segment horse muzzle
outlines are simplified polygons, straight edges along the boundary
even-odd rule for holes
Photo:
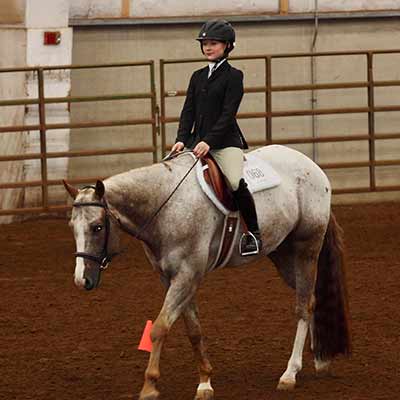
[[[84,274],[84,278],[85,282],[84,287],[87,291],[89,291],[98,287],[100,282],[101,270],[98,266],[94,267],[89,270],[87,268]]]
[[[84,286],[84,290],[85,288],[88,292],[89,291],[95,288],[96,287],[98,286],[93,282],[92,281],[92,280],[86,278],[85,281]]]
[[[97,265],[89,267],[84,264],[83,260],[80,260],[77,264],[75,269],[74,280],[75,285],[79,288],[84,289],[89,291],[93,289],[98,287],[100,282],[101,269]]]
[[[85,290],[89,291],[93,289],[98,287],[98,282],[96,282],[90,278],[85,278],[81,279],[74,276],[74,282],[77,287],[81,289],[85,289]]]
[[[77,287],[82,289],[84,288],[86,283],[86,279],[80,278],[75,275],[77,274],[74,274],[74,282]]]
[[[91,290],[95,288],[94,282],[93,282],[89,279],[83,278],[85,279],[81,279],[74,277],[74,282],[77,287],[81,289]]]
[[[99,285],[100,280],[99,278],[95,279],[89,278],[85,278],[81,279],[74,277],[74,281],[76,286],[81,289],[85,289],[85,290],[89,291],[98,287]]]

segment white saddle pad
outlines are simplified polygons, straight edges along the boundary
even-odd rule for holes
[[[249,190],[253,193],[278,186],[281,182],[281,178],[269,163],[254,155],[246,154],[245,157],[243,176],[248,185]],[[207,183],[205,180],[203,170],[208,166],[203,167],[201,163],[198,161],[196,168],[197,179],[204,192],[216,207],[225,215],[231,214],[231,211],[225,208],[223,204],[218,200],[212,188]],[[192,157],[195,156],[191,153]]]
[[[249,190],[253,193],[278,186],[281,182],[281,179],[279,175],[274,169],[267,161],[263,160],[256,156],[251,154],[246,154],[245,158],[243,175],[245,180],[248,185]]]

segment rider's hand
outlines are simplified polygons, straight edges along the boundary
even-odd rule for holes
[[[210,147],[206,142],[202,141],[198,143],[193,150],[194,155],[199,158],[203,157],[209,152],[210,148]]]
[[[171,150],[171,153],[175,153],[180,152],[184,149],[184,143],[180,142],[176,142],[173,146]]]

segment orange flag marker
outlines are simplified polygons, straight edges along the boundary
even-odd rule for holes
[[[138,349],[139,350],[150,352],[152,351],[152,343],[151,339],[150,334],[152,327],[152,321],[148,320],[145,327],[139,344]]]

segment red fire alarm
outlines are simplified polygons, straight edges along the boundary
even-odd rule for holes
[[[49,32],[51,31],[45,31],[44,34],[44,45],[56,45],[60,44],[61,40],[61,32],[57,31]]]

